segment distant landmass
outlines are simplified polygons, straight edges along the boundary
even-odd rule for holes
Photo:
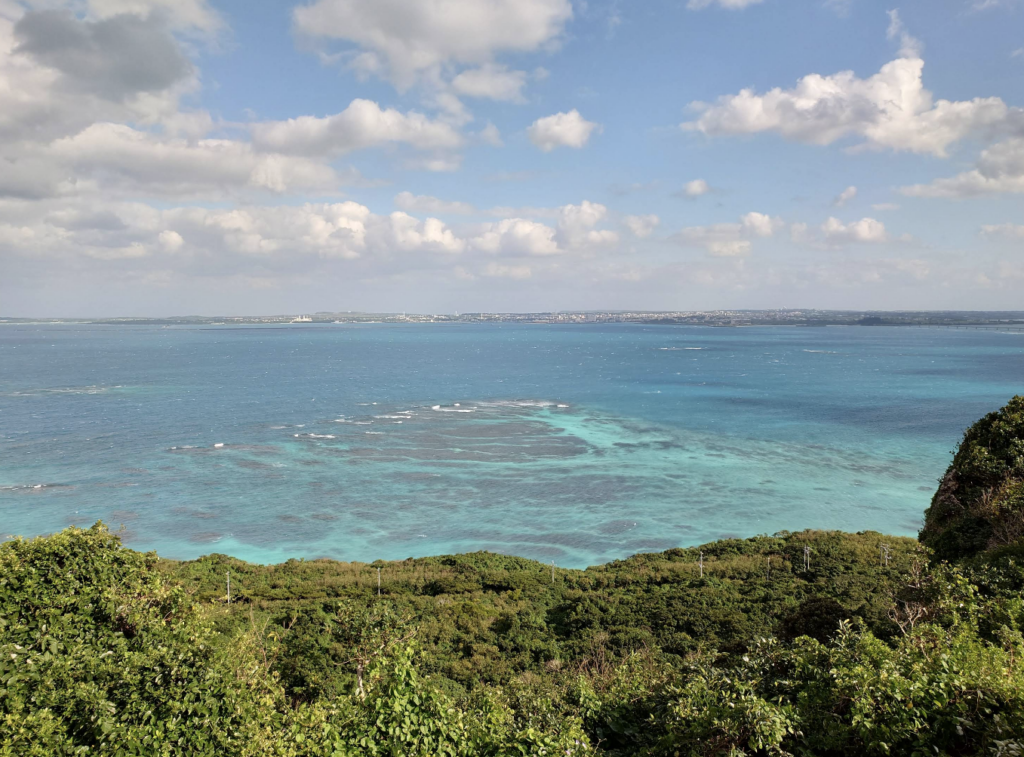
[[[221,325],[282,324],[301,326],[324,324],[395,323],[493,323],[498,322],[552,324],[631,323],[694,325],[721,327],[766,326],[882,326],[1007,328],[1024,331],[1024,311],[851,311],[804,309],[777,309],[773,310],[696,310],[692,311],[588,310],[537,312],[478,312],[446,314],[432,313],[376,313],[353,311],[250,316],[178,316],[162,318],[138,317],[96,318],[0,318],[0,324],[27,324],[90,323],[116,325]]]

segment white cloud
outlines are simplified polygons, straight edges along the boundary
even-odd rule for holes
[[[748,255],[752,249],[751,239],[757,237],[771,237],[783,224],[781,220],[754,211],[743,216],[738,223],[721,223],[708,226],[697,226],[684,228],[671,238],[675,241],[683,245],[702,247],[715,257],[739,257]]]
[[[604,205],[583,200],[580,205],[566,205],[559,208],[558,221],[558,241],[563,248],[573,249],[613,244],[618,241],[618,236],[614,231],[604,230],[597,230],[593,228],[607,217],[607,209]]]
[[[169,230],[164,230],[158,235],[158,239],[163,248],[170,252],[174,252],[182,247],[184,243],[183,237],[177,232]]]
[[[504,144],[499,129],[492,123],[489,122],[477,135],[480,140],[484,143],[496,147],[502,147]]]
[[[585,120],[576,109],[566,112],[562,112],[536,120],[527,130],[527,134],[532,143],[546,153],[558,147],[582,148],[586,145],[593,131],[600,128],[598,124]]]
[[[257,123],[250,126],[254,143],[259,149],[287,154],[314,156],[334,156],[355,150],[388,143],[405,143],[422,150],[454,150],[463,144],[462,136],[450,125],[415,112],[403,113],[395,109],[382,109],[376,102],[356,98],[343,112],[327,117],[304,116],[283,121]]]
[[[188,0],[176,4],[159,0],[108,0],[75,6],[85,17],[54,9],[25,12],[17,6],[6,6],[0,17],[0,196],[42,198],[138,192],[161,197],[201,197],[220,201],[241,192],[335,191],[347,180],[322,159],[315,160],[259,149],[245,140],[203,138],[215,125],[206,111],[180,111],[178,99],[198,86],[197,72],[172,32],[212,33],[223,23],[204,1]]]
[[[689,198],[696,198],[709,193],[711,189],[707,181],[703,179],[696,179],[688,182],[684,185],[681,191],[682,196]]]
[[[1024,138],[1017,137],[998,143],[982,151],[974,169],[949,178],[939,178],[928,184],[920,184],[901,188],[901,192],[908,196],[959,199],[999,193],[1024,193]]]
[[[614,231],[595,228],[609,215],[605,205],[584,200],[578,205],[568,204],[555,210],[536,208],[523,208],[524,215],[557,218],[555,226],[522,217],[505,218],[494,223],[484,224],[470,243],[476,250],[510,256],[540,256],[592,251],[616,244],[620,239]],[[518,209],[508,208],[494,208],[489,213],[513,213]]]
[[[781,219],[771,217],[765,214],[755,212],[751,212],[744,215],[741,219],[741,224],[744,229],[755,236],[764,237],[770,237],[782,224]]]
[[[71,167],[77,175],[121,190],[152,192],[163,195],[223,194],[238,189],[259,189],[277,192],[308,190],[335,190],[340,182],[335,172],[328,166],[305,158],[255,152],[251,145],[240,141],[207,139],[193,142],[183,139],[167,139],[120,124],[98,123],[73,136],[57,140],[45,153],[60,165]]]
[[[0,150],[16,148],[18,141],[43,142],[72,134],[97,121],[129,121],[146,125],[159,124],[178,112],[178,98],[198,85],[191,64],[180,52],[172,36],[155,21],[128,17],[97,22],[83,21],[55,11],[20,13],[20,6],[12,6],[13,15],[0,14]]]
[[[476,249],[490,253],[515,256],[524,255],[528,256],[555,255],[561,251],[555,238],[556,230],[542,223],[520,218],[511,218],[488,225],[482,232],[471,240],[471,245]]]
[[[179,207],[162,210],[136,203],[114,204],[113,219],[76,211],[63,211],[16,226],[0,221],[0,254],[58,256],[73,265],[76,258],[120,259],[149,257],[156,266],[160,257],[172,256],[176,267],[216,274],[259,265],[268,270],[296,270],[323,260],[375,259],[377,265],[384,265],[397,254],[414,253],[437,256],[439,262],[465,251],[467,243],[437,218],[417,218],[399,211],[386,215],[375,215],[364,205],[350,202],[215,209],[199,207]]]
[[[878,73],[866,79],[858,78],[851,70],[827,76],[813,74],[803,77],[793,89],[774,88],[763,95],[747,88],[734,95],[722,96],[715,104],[693,103],[694,107],[702,112],[697,120],[682,124],[682,129],[702,132],[710,136],[736,135],[772,132],[795,141],[826,146],[844,138],[861,138],[863,147],[922,153],[944,156],[952,144],[972,134],[998,133],[1024,121],[1024,110],[1009,107],[998,97],[978,98],[968,101],[933,100],[932,94],[924,88],[922,77],[924,61],[918,57],[902,57],[884,65]]]
[[[874,219],[867,217],[845,225],[838,219],[830,217],[820,228],[826,242],[833,245],[853,242],[864,243],[878,243],[887,241],[888,237],[884,224]]]
[[[68,11],[47,10],[25,13],[14,26],[17,54],[27,56],[37,64],[60,72],[60,79],[55,85],[77,92],[88,92],[114,102],[124,102],[143,93],[162,92],[191,75],[192,67],[160,17],[143,17],[127,14],[96,21],[80,20]]]
[[[922,46],[919,40],[910,35],[907,31],[899,15],[898,10],[887,10],[890,19],[890,23],[887,32],[887,38],[891,41],[900,40],[900,56],[903,58],[921,58]]]
[[[659,217],[653,213],[646,215],[628,215],[623,220],[628,229],[638,238],[645,238],[651,235],[660,223]]]
[[[982,235],[989,237],[1000,237],[1012,240],[1020,240],[1024,239],[1024,225],[1007,224],[997,225],[986,225],[982,227]]]
[[[428,218],[421,221],[403,212],[397,211],[389,215],[390,225],[390,238],[398,249],[409,251],[426,251],[452,253],[462,252],[466,245],[465,241],[456,237],[452,231],[442,222],[435,218]]]
[[[522,91],[526,83],[527,74],[523,71],[510,70],[504,65],[489,63],[478,68],[468,69],[456,75],[452,81],[452,87],[456,93],[469,97],[486,98],[500,101],[525,102]]]
[[[569,0],[319,0],[294,9],[293,17],[296,29],[307,36],[343,40],[354,44],[361,53],[352,61],[356,67],[387,76],[401,89],[410,86],[424,73],[435,72],[450,64],[479,65],[490,63],[498,54],[535,51],[555,42],[574,13]]]
[[[848,202],[856,197],[858,189],[854,186],[849,186],[836,197],[833,204],[837,207],[843,207]]]
[[[723,8],[731,10],[739,10],[761,2],[764,0],[689,0],[686,7],[690,10],[700,10],[716,4]]]
[[[394,203],[401,210],[412,212],[444,214],[458,214],[467,215],[476,213],[476,208],[469,203],[454,201],[446,201],[432,196],[422,195],[415,195],[408,191],[404,191],[395,196]]]

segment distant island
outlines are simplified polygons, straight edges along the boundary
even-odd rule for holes
[[[1024,311],[842,311],[807,309],[775,309],[771,310],[621,311],[575,311],[431,314],[409,313],[375,313],[350,311],[306,313],[259,316],[187,316],[160,318],[132,317],[78,319],[0,317],[0,324],[80,324],[186,326],[254,325],[284,325],[305,326],[326,324],[511,323],[538,324],[595,324],[626,323],[723,327],[778,326],[818,327],[831,326],[880,326],[1024,329]]]

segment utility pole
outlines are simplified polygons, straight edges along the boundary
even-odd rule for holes
[[[770,554],[767,558],[767,562],[766,581],[770,581],[771,559],[771,558]]]
[[[810,556],[811,550],[809,546],[805,545],[804,550],[804,568],[805,572],[809,572],[810,568]]]
[[[702,550],[699,554],[700,577],[703,578],[704,572],[704,558]]]
[[[377,585],[378,591],[378,597],[382,596],[381,595],[381,568],[379,567],[377,568],[378,576],[378,587]]]
[[[231,604],[231,595],[230,574],[230,570],[226,571],[227,587],[227,604]]]
[[[554,561],[552,561],[551,566],[551,583],[553,584],[555,581],[555,565]]]

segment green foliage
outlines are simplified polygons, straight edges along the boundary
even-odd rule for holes
[[[50,537],[0,544],[0,756],[29,755],[331,755],[496,755],[587,754],[591,749],[577,719],[569,717],[547,731],[520,725],[508,707],[493,697],[479,712],[462,709],[436,686],[422,680],[413,665],[413,651],[402,622],[385,603],[365,608],[342,603],[331,616],[305,612],[302,628],[283,645],[286,672],[307,683],[307,698],[319,700],[313,706],[288,699],[274,666],[282,646],[278,633],[250,618],[250,625],[215,645],[214,633],[191,597],[180,587],[167,584],[154,568],[157,558],[125,549],[100,523],[88,530],[70,529]],[[300,660],[320,663],[322,649],[343,649],[342,660],[354,666],[357,685],[353,691],[315,690],[311,665],[297,666]]]
[[[174,566],[128,550],[100,525],[0,547],[0,755],[375,755],[808,755],[1015,754],[1024,748],[1024,675],[1021,671],[1024,572],[1012,551],[976,566],[927,568],[910,545],[876,535],[796,534],[706,545],[703,579],[688,549],[643,556],[586,571],[562,571],[551,584],[549,567],[486,555],[382,565],[392,573],[380,598],[353,567],[317,562],[265,567],[230,562],[244,601],[227,607],[214,592],[204,604],[168,576],[203,593],[206,579],[222,575],[225,557]],[[751,620],[786,607],[780,642],[752,634],[725,654],[700,644],[702,632],[743,634]],[[455,567],[463,594],[432,594]],[[811,573],[791,567],[806,545],[814,545]],[[477,664],[502,674],[498,681],[460,675]],[[890,566],[884,564],[882,545],[889,544]],[[267,601],[260,592],[291,598]],[[713,619],[698,626],[701,611]]]
[[[444,686],[454,694],[483,684],[504,685],[527,672],[545,675],[555,668],[621,660],[645,648],[676,661],[697,650],[713,648],[739,654],[754,636],[785,631],[779,625],[809,600],[828,598],[840,606],[829,634],[841,618],[860,617],[882,638],[897,632],[888,615],[890,597],[912,563],[925,561],[917,542],[870,532],[856,534],[812,531],[744,540],[728,540],[694,548],[642,555],[581,571],[557,569],[552,583],[551,568],[533,561],[486,553],[369,564],[297,560],[267,567],[215,555],[184,563],[161,562],[158,567],[167,578],[188,587],[211,608],[208,616],[226,639],[249,625],[251,612],[271,622],[284,647],[278,669],[291,697],[308,701],[330,693],[349,691],[354,684],[352,667],[340,664],[352,651],[327,628],[340,603],[354,609],[377,607],[377,572],[380,567],[382,596],[394,614],[416,630],[416,640],[425,654],[424,673],[445,678]],[[230,570],[235,601],[229,608],[223,604],[225,570]],[[804,570],[804,549],[810,549],[810,570]],[[704,552],[704,577],[700,576],[699,555]],[[891,556],[885,565],[883,546]]]
[[[1024,396],[1016,396],[1002,409],[986,416],[967,430],[928,510],[920,538],[923,543],[932,549],[938,559],[953,561],[971,557],[990,549],[1024,544]]]

